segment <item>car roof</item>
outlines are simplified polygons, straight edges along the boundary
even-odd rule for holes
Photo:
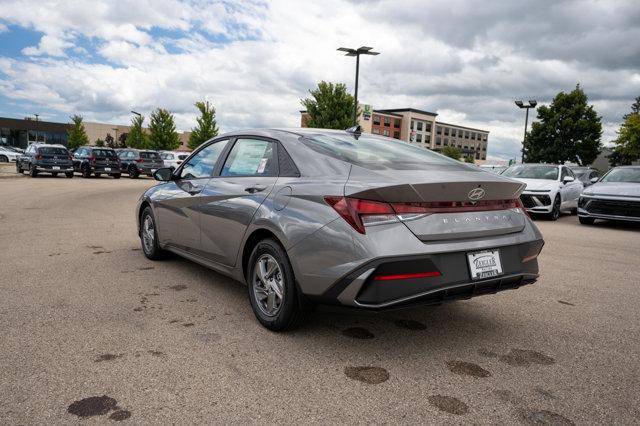
[[[38,148],[41,147],[53,147],[64,148],[66,149],[67,147],[61,144],[55,144],[37,143],[30,144]]]

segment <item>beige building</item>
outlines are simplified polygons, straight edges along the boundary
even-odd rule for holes
[[[477,164],[486,161],[489,131],[436,121],[437,113],[410,108],[375,110],[369,105],[361,105],[362,112],[358,118],[358,122],[363,132],[395,138],[418,146],[440,152],[446,146],[452,146],[461,150],[464,156],[472,156]],[[309,117],[307,111],[301,111],[301,127],[306,127]]]
[[[83,122],[87,135],[91,145],[95,145],[96,140],[100,139],[104,141],[108,135],[111,135],[117,143],[122,134],[129,133],[131,127],[127,125],[118,125],[102,123],[88,122]],[[177,132],[181,142],[181,146],[177,150],[188,150],[187,145],[191,132]]]

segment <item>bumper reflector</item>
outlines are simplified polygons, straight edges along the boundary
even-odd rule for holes
[[[442,275],[439,271],[431,271],[429,272],[414,273],[404,274],[382,275],[376,276],[374,278],[375,281],[386,281],[408,279],[422,278],[433,277],[437,277]]]

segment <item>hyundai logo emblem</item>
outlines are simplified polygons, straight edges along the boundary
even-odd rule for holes
[[[474,201],[482,199],[485,195],[485,190],[481,188],[477,187],[479,188],[475,188],[470,191],[469,190],[468,197],[469,199]]]

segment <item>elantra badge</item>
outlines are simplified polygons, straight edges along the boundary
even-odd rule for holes
[[[476,201],[482,199],[485,195],[485,190],[481,188],[473,188],[468,194],[468,198],[471,200]]]

